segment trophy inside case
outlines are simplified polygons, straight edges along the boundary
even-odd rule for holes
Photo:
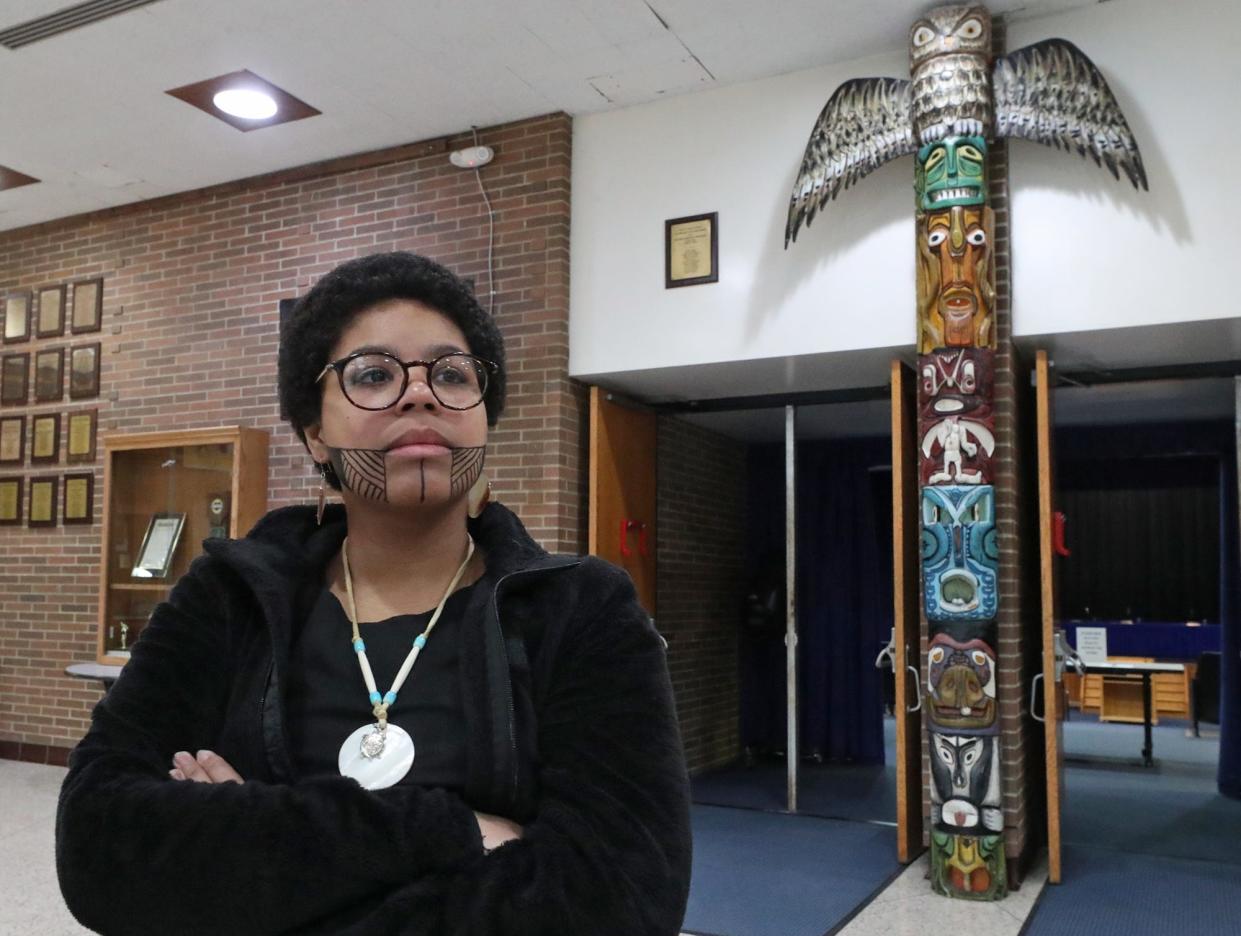
[[[97,659],[100,664],[123,664],[156,610],[199,555],[208,539],[244,536],[267,510],[268,432],[240,425],[148,433],[110,433],[102,435],[104,458],[103,529]]]

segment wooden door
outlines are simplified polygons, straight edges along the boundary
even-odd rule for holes
[[[588,509],[588,552],[625,568],[634,580],[640,602],[651,616],[655,616],[656,574],[655,552],[657,541],[656,516],[656,415],[595,386],[590,391],[589,500]]]
[[[1052,428],[1051,386],[1047,353],[1039,350],[1036,359],[1037,460],[1038,470],[1042,637],[1043,647],[1042,670],[1042,699],[1045,736],[1046,788],[1048,835],[1049,883],[1061,882],[1061,810],[1063,783],[1063,717],[1062,665],[1057,652],[1062,636],[1058,636],[1055,554],[1055,487]]]
[[[917,400],[914,374],[897,359],[891,366],[891,397],[894,615],[893,664],[895,676],[895,691],[898,860],[907,864],[923,851],[923,830],[921,753],[920,620],[920,526],[918,512]]]

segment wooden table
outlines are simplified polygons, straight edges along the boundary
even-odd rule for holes
[[[1152,709],[1151,679],[1154,673],[1184,673],[1186,665],[1178,663],[1141,662],[1082,662],[1087,673],[1101,674],[1109,678],[1118,678],[1142,681],[1143,703],[1144,746],[1142,750],[1142,762],[1145,767],[1154,767],[1153,754]]]

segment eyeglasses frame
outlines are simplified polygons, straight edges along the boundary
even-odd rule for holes
[[[405,394],[410,384],[410,368],[420,365],[426,368],[426,384],[436,401],[447,409],[460,412],[467,411],[484,403],[489,385],[489,376],[499,372],[499,364],[466,352],[454,351],[446,352],[429,361],[421,360],[402,361],[394,355],[384,351],[362,350],[327,364],[316,378],[315,383],[319,383],[329,371],[336,371],[341,393],[350,404],[365,411],[377,412],[392,408],[397,405]],[[366,407],[355,402],[345,389],[343,379],[344,368],[351,361],[362,356],[385,356],[397,362],[403,369],[403,383],[392,403],[381,407]],[[441,399],[431,380],[431,373],[436,364],[447,357],[465,357],[482,366],[485,384],[479,400],[475,403],[465,407],[452,406]]]

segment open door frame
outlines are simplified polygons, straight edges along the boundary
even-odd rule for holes
[[[657,418],[654,413],[620,396],[593,385],[590,389],[590,424],[588,482],[588,552],[623,567],[634,581],[640,603],[653,618],[656,613],[656,546],[657,542],[656,471]]]
[[[894,712],[896,723],[897,838],[898,861],[908,863],[924,851],[921,750],[922,739],[920,670],[921,654],[920,587],[920,525],[918,517],[918,464],[916,440],[917,417],[915,376],[907,366],[895,359],[891,365],[891,397],[894,617],[892,653],[895,682]]]
[[[1064,766],[1063,762],[1062,659],[1059,654],[1062,638],[1057,627],[1057,601],[1054,539],[1055,511],[1055,488],[1050,367],[1046,351],[1041,350],[1036,353],[1035,373],[1039,508],[1039,540],[1041,587],[1043,714],[1045,741],[1047,828],[1048,836],[1048,883],[1060,883],[1062,878],[1061,819]]]
[[[800,760],[799,740],[800,734],[798,689],[798,656],[796,546],[797,514],[796,499],[796,407],[788,404],[785,408],[785,517],[786,551],[786,680],[787,734],[786,749],[787,779],[786,806],[789,813],[798,812],[798,767]]]

